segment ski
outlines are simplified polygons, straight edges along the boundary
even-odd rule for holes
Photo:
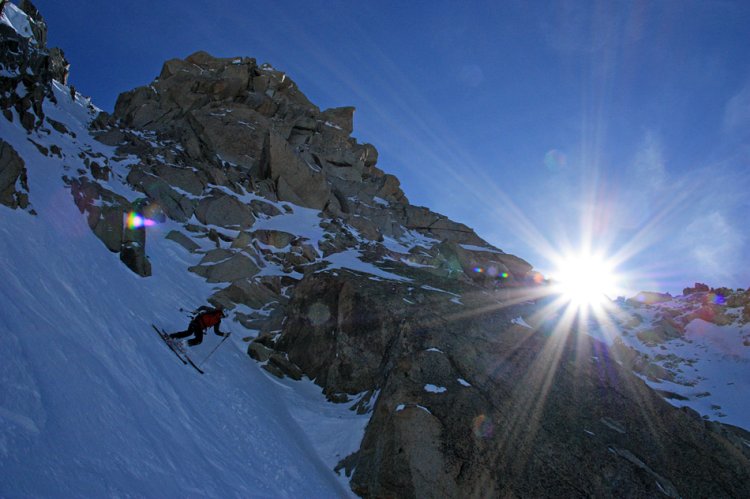
[[[152,324],[153,328],[159,336],[168,347],[180,360],[183,364],[187,364],[188,362],[171,343],[167,335],[163,332],[159,330],[156,326]]]
[[[186,354],[184,354],[184,356],[188,363],[189,364],[197,371],[201,374],[205,374],[205,372],[193,362],[193,360]]]
[[[190,357],[184,352],[174,346],[169,337],[168,334],[158,328],[152,324],[152,326],[162,339],[167,345],[178,357],[184,364],[192,366],[195,370],[201,374],[206,374],[200,367],[196,365]]]

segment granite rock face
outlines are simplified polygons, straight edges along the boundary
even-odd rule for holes
[[[200,188],[210,183],[257,192],[264,197],[322,211],[326,215],[338,218],[355,227],[370,241],[382,241],[384,236],[402,236],[408,229],[430,234],[438,239],[467,244],[486,245],[471,229],[424,208],[410,205],[399,185],[398,179],[376,168],[378,152],[371,144],[360,144],[352,137],[354,108],[348,107],[321,111],[306,98],[288,76],[267,65],[259,65],[251,58],[217,58],[200,51],[183,60],[175,59],[165,63],[160,76],[149,85],[120,95],[113,116],[102,116],[98,121],[100,139],[111,144],[120,144],[124,152],[168,158],[171,172],[155,171],[160,165],[147,162],[132,169],[133,181],[143,185],[165,183],[173,185],[180,170],[179,181],[189,182],[190,189],[181,188],[200,197]],[[152,187],[148,195],[168,206],[181,203],[183,199],[167,186]],[[141,130],[159,139],[165,150],[132,137],[126,130]],[[528,266],[513,275],[522,279]],[[189,208],[180,215],[187,219],[191,214]]]
[[[119,154],[136,156],[139,160],[129,166],[127,181],[171,219],[182,223],[199,222],[191,225],[198,238],[209,237],[210,230],[240,230],[243,243],[231,242],[229,251],[243,251],[246,256],[209,269],[202,263],[190,269],[213,282],[233,282],[250,278],[265,266],[264,260],[304,274],[304,267],[325,257],[355,249],[379,257],[410,261],[432,267],[435,274],[460,274],[464,280],[488,280],[473,270],[484,265],[511,286],[524,283],[533,267],[521,259],[495,249],[466,226],[424,208],[409,204],[396,178],[376,168],[377,151],[371,144],[360,144],[352,137],[354,108],[348,107],[319,111],[284,73],[245,57],[217,58],[201,51],[182,59],[167,60],[160,74],[151,84],[120,95],[113,116],[103,112],[92,123],[92,133],[103,143],[116,147]],[[244,236],[257,220],[282,214],[281,204],[294,212],[293,206],[317,210],[327,237],[317,245],[299,239],[286,251],[270,251]],[[385,239],[425,238],[432,242],[395,255],[385,244]]]
[[[575,330],[554,330],[547,326],[534,328],[513,319],[520,316],[532,316],[550,301],[534,289],[509,292],[425,276],[415,282],[430,282],[416,289],[413,283],[375,283],[365,275],[327,273],[308,275],[294,288],[280,335],[261,337],[255,342],[283,354],[321,387],[331,400],[352,402],[361,394],[375,406],[359,451],[339,464],[341,469],[351,474],[352,490],[364,497],[542,497],[551,496],[740,497],[747,493],[750,466],[741,446],[719,437],[715,431],[732,433],[716,423],[709,423],[689,411],[676,409],[632,373],[626,359],[617,351]],[[362,398],[352,408],[362,409]]]
[[[669,370],[619,343],[610,347],[588,337],[575,322],[563,328],[530,319],[543,312],[553,298],[530,264],[493,246],[464,224],[409,202],[396,177],[379,168],[377,148],[354,139],[354,107],[319,110],[286,74],[248,57],[217,58],[205,52],[167,61],[153,82],[120,95],[113,113],[96,114],[66,82],[68,67],[61,50],[46,48],[46,24],[31,3],[1,4],[3,9],[17,9],[28,18],[28,30],[0,24],[0,62],[9,76],[0,82],[0,107],[5,119],[19,124],[32,141],[40,133],[67,146],[35,144],[40,154],[63,161],[63,182],[92,232],[134,272],[145,278],[156,272],[147,256],[147,239],[160,236],[144,222],[170,224],[159,243],[187,262],[184,269],[210,284],[209,302],[228,308],[232,319],[248,330],[248,355],[274,376],[313,380],[332,403],[343,403],[371,418],[358,451],[342,459],[337,470],[349,476],[352,490],[363,497],[484,497],[591,496],[750,497],[750,467],[747,434],[669,404],[639,378],[668,379]],[[710,318],[712,324],[750,314],[747,294],[714,290],[732,309],[705,298],[708,291],[695,286],[693,316],[664,314],[647,327],[634,316],[622,322],[656,345],[683,336],[688,320]],[[12,208],[31,209],[35,186],[27,184],[24,161],[9,143],[0,142],[0,202]],[[44,104],[66,96],[91,116],[82,130],[95,146],[71,152],[76,137],[70,124],[45,116]],[[629,303],[633,307],[659,307],[673,297],[646,292]]]

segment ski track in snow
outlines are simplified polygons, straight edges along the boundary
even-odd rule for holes
[[[47,115],[68,125],[77,137],[57,133],[28,135],[41,145],[57,144],[63,148],[64,159],[42,157],[20,127],[0,117],[0,134],[26,161],[31,204],[39,216],[0,205],[0,384],[0,496],[293,497],[352,497],[346,477],[337,477],[332,470],[337,461],[358,448],[368,418],[348,411],[349,404],[327,404],[317,385],[273,379],[245,354],[246,344],[240,339],[248,333],[237,323],[225,319],[221,327],[236,334],[206,363],[204,377],[178,361],[151,329],[151,322],[170,331],[183,329],[189,320],[179,309],[201,306],[215,287],[185,270],[199,259],[164,237],[176,223],[149,228],[147,248],[154,275],[144,279],[131,272],[93,235],[60,178],[64,173],[73,174],[81,163],[76,151],[87,147],[111,157],[114,151],[90,138],[84,125],[91,117],[82,98],[72,103],[66,87],[55,85],[59,105],[44,104]],[[208,331],[203,344],[189,351],[198,364],[220,339]],[[132,198],[139,194],[121,185],[118,192]],[[73,167],[65,173],[61,162]]]

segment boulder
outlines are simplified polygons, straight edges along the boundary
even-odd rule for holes
[[[243,279],[235,280],[228,286],[217,293],[216,296],[224,298],[235,303],[244,305],[252,309],[260,310],[274,302],[282,303],[286,302],[286,298],[280,295],[280,290],[274,288],[272,284],[263,279],[253,278],[255,279]]]
[[[248,355],[253,359],[260,362],[264,362],[268,361],[271,355],[274,351],[266,346],[258,342],[252,341],[248,347]]]
[[[271,374],[281,379],[285,378],[284,377],[284,373],[276,364],[268,363],[267,361],[267,363],[261,365],[262,368]]]
[[[222,227],[237,228],[250,228],[256,220],[249,205],[244,204],[234,197],[223,193],[219,191],[214,191],[211,195],[200,200],[197,205],[195,211],[196,218],[202,223],[208,225],[214,225]]]
[[[491,247],[481,240],[482,246],[465,245],[449,240],[445,240],[428,251],[433,257],[432,265],[439,271],[452,275],[461,272],[474,281],[483,285],[501,286],[519,284],[523,284],[527,275],[531,272],[532,266],[524,260]]]
[[[141,214],[152,208],[146,200],[141,198],[132,203],[125,198],[102,187],[99,183],[91,181],[85,177],[77,179],[68,179],[74,202],[82,213],[86,213],[89,226],[93,232],[105,245],[111,251],[120,254],[120,259],[135,273],[144,277],[151,275],[151,265],[146,255],[146,230],[144,226],[138,227],[128,227],[124,222],[127,213],[132,211]]]
[[[362,182],[363,174],[362,169],[358,168],[353,168],[350,164],[344,163],[345,159],[343,158],[339,158],[337,163],[333,161],[329,161],[324,158],[315,157],[316,161],[316,164],[322,164],[326,175],[335,185],[340,185],[340,182],[336,182],[336,178],[350,183],[359,184]],[[361,189],[362,185],[358,185],[357,190]]]
[[[146,255],[146,225],[132,226],[124,224],[122,228],[122,243],[120,247],[120,260],[131,270],[142,277],[147,277],[151,275],[151,263]],[[148,202],[144,199],[138,199],[127,207],[127,211],[132,211],[139,214],[143,213]],[[124,213],[120,213],[120,222],[122,225]]]
[[[162,108],[160,101],[155,98],[153,87],[138,87],[138,88],[122,93],[118,97],[115,104],[114,112],[114,116],[120,119],[129,127],[138,129],[148,126],[153,126],[160,117],[167,115],[170,110]]]
[[[400,182],[397,177],[387,174],[380,178],[379,183],[380,185],[374,195],[392,203],[406,203],[408,202],[403,192],[400,187]]]
[[[354,107],[339,107],[337,108],[331,108],[327,109],[320,114],[320,120],[324,122],[324,125],[340,130],[347,136],[353,132],[353,117],[355,109]]]
[[[298,88],[295,82],[287,75],[280,71],[275,70],[269,64],[263,64],[258,69],[256,78],[253,78],[253,84],[255,91],[263,94],[271,98],[279,104],[279,108],[294,108],[316,113],[319,113],[319,109],[307,99],[307,98]]]
[[[13,209],[17,208],[26,209],[29,205],[29,189],[27,181],[27,173],[24,161],[10,144],[0,138],[0,203]]]
[[[251,208],[253,212],[256,216],[263,215],[267,217],[271,217],[279,215],[282,213],[276,206],[268,202],[265,202],[257,199],[253,199],[250,203]]]
[[[200,249],[200,245],[187,236],[183,233],[179,231],[175,230],[171,230],[166,236],[165,238],[173,241],[177,243],[188,251],[193,253]]]
[[[199,265],[190,267],[189,270],[205,278],[209,282],[232,282],[249,278],[257,274],[259,269],[255,262],[245,254],[240,252],[233,253],[227,258],[215,263],[212,262],[212,258],[204,258]],[[215,250],[223,252],[226,250]]]
[[[378,157],[378,151],[372,144],[367,143],[362,145],[360,150],[359,159],[363,162],[364,166],[369,168],[373,166],[377,163]]]
[[[290,245],[297,236],[288,232],[273,230],[259,230],[252,232],[252,237],[260,243],[280,249],[284,248]]]

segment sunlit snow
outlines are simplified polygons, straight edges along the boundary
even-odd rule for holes
[[[215,288],[185,269],[199,258],[163,237],[178,224],[168,223],[148,229],[147,252],[153,267],[153,276],[144,279],[132,273],[94,236],[61,179],[66,164],[74,171],[82,164],[78,152],[85,149],[112,157],[113,150],[91,139],[84,126],[92,116],[85,100],[71,101],[67,88],[55,85],[58,107],[45,103],[46,114],[64,123],[77,135],[36,133],[28,137],[43,145],[57,144],[63,151],[63,159],[43,157],[18,124],[0,118],[0,133],[26,161],[31,204],[38,214],[0,207],[0,426],[0,495],[12,497],[30,496],[263,497],[330,497],[351,495],[346,478],[332,472],[338,461],[358,448],[368,416],[358,416],[344,404],[327,403],[319,388],[309,381],[297,382],[275,379],[247,356],[243,337],[251,333],[229,318],[221,326],[233,336],[203,365],[205,376],[180,363],[151,328],[152,322],[170,331],[185,329],[189,319],[180,309],[192,309],[205,303]],[[220,340],[209,332],[203,344],[189,351],[199,364]],[[120,184],[116,191],[132,200],[140,194]],[[286,227],[304,233],[313,227]]]

